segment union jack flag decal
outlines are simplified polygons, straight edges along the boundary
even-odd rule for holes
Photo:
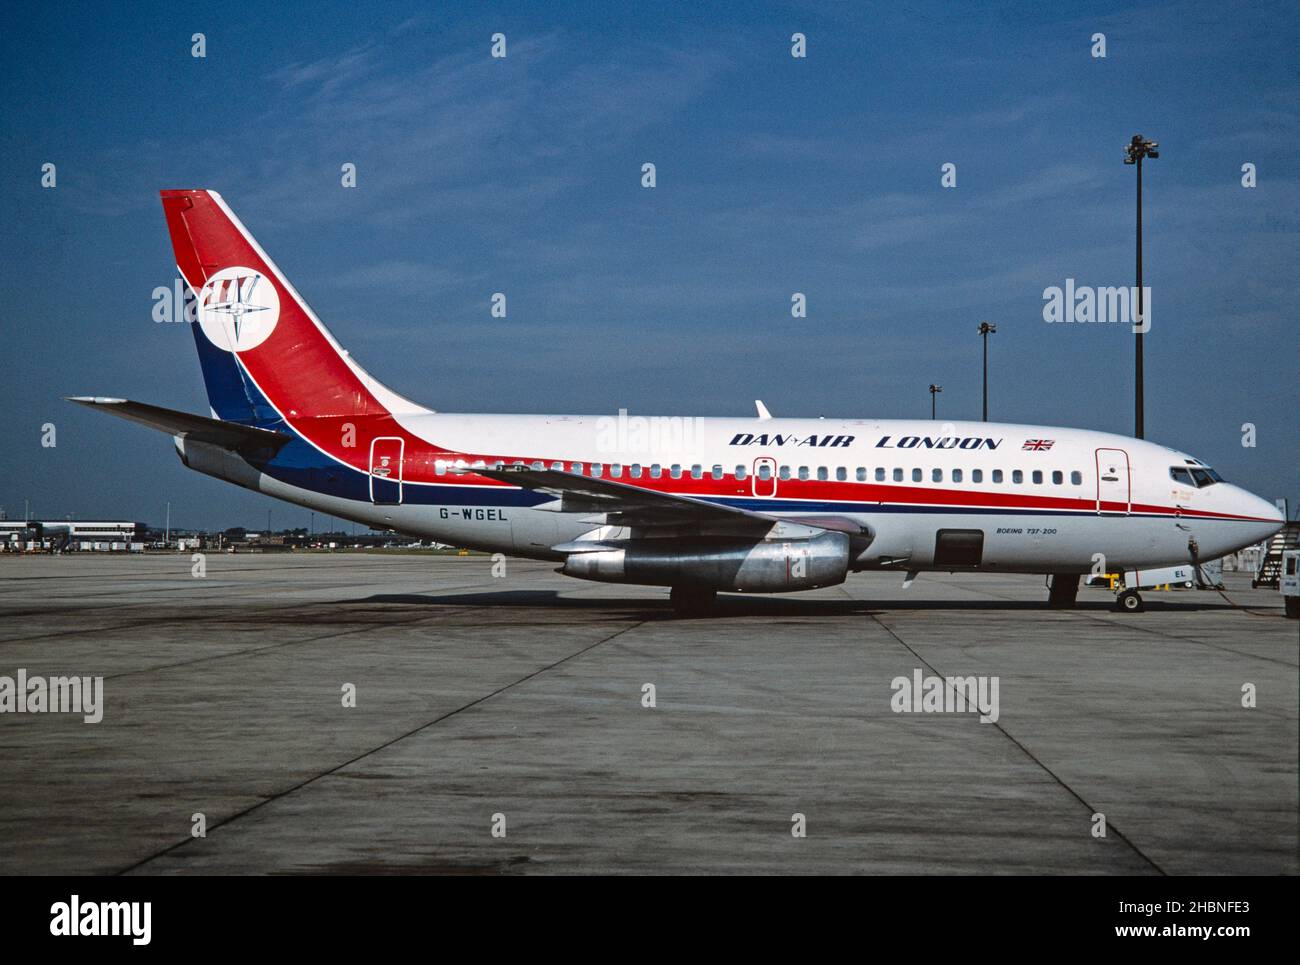
[[[1025,441],[1022,447],[1023,450],[1034,451],[1039,451],[1050,450],[1054,444],[1054,440],[1036,439],[1031,439]]]

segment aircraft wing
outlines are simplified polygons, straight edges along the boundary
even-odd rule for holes
[[[293,437],[284,433],[220,420],[124,399],[97,397],[64,397],[69,401],[131,421],[172,435],[214,444],[230,450],[244,452],[267,448],[278,450]]]
[[[703,524],[723,524],[727,528],[763,534],[778,521],[773,517],[689,497],[650,490],[611,480],[551,469],[536,470],[525,466],[504,466],[498,469],[473,468],[468,472],[555,496],[557,501],[534,508],[585,515],[604,515],[604,525],[686,527]]]
[[[686,496],[650,490],[603,478],[595,478],[562,470],[530,468],[526,466],[504,466],[500,468],[474,468],[466,471],[557,497],[554,501],[533,508],[603,518],[593,521],[607,526],[667,529],[691,531],[703,529],[761,537],[777,532],[788,537],[825,530],[835,530],[860,534],[865,531],[854,521],[837,517],[791,520]]]

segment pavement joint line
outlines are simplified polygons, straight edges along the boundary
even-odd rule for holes
[[[114,674],[105,675],[104,679],[115,679],[165,671],[213,661],[241,657],[256,657],[271,651],[294,646],[301,646],[377,629],[409,626],[430,618],[426,616],[411,620],[379,624],[371,624],[309,638],[243,649],[223,654],[216,654],[168,664],[162,664]]]
[[[421,614],[413,619],[382,623],[370,623],[349,629],[300,640],[294,640],[258,647],[247,648],[222,654],[218,654],[107,675],[103,679],[116,679],[189,666],[205,662],[245,656],[253,657],[271,651],[286,647],[304,645],[377,629],[410,626],[424,621],[442,618],[447,615],[446,610],[460,611],[482,609],[482,606],[448,604],[444,610],[434,614]],[[478,584],[450,588],[465,589]]]
[[[1168,639],[1192,643],[1211,649],[1253,659],[1274,663],[1292,669],[1296,668],[1298,664],[1275,657],[1239,650],[1193,637],[1170,633],[1142,625],[1135,620],[1131,624],[1127,621],[1134,619],[1134,615],[1114,613],[1107,615],[1096,614],[1088,611],[1072,608],[1053,611],[1064,617],[1073,617],[1086,619],[1110,627],[1131,627],[1136,630]],[[1010,602],[1017,602],[1014,598],[988,591],[972,589],[958,584],[956,588],[972,593],[980,593]],[[1245,612],[1251,615],[1262,615],[1257,613],[1252,613],[1245,608],[1234,605],[1218,609],[1227,614],[1236,611]]]
[[[605,643],[644,625],[646,621],[642,620],[631,624],[580,649],[416,727],[392,738],[366,751],[303,780],[225,818],[207,826],[209,831],[228,825],[267,805],[290,795],[316,782],[463,712],[471,709],[501,694],[588,653]],[[196,840],[192,837],[187,837],[114,873],[119,876],[128,874]]]
[[[1090,816],[1099,812],[1093,806],[1022,743],[1005,729],[1000,722],[989,722],[993,727],[1012,743],[1030,760],[1040,768],[1077,801],[1085,807]],[[934,666],[905,641],[890,627],[873,614],[868,614],[869,618],[888,633],[895,640],[936,676],[946,679]],[[1162,876],[1167,876],[1166,872],[1131,840],[1112,822],[1107,819],[1106,828]]]
[[[0,640],[0,646],[45,640],[66,636],[79,636],[91,632],[98,634],[165,625],[169,623],[185,623],[189,618],[185,616],[178,616],[174,621],[152,619],[104,627],[80,627],[76,629],[58,631],[30,636],[5,638]],[[364,597],[349,601],[325,601],[306,600],[300,603],[278,608],[282,611],[303,608],[313,608],[323,603],[341,603],[345,605],[359,605],[368,602]],[[449,590],[469,590],[477,588],[479,583],[448,587]],[[472,608],[475,605],[464,605],[448,604],[449,607]],[[235,654],[226,654],[200,659],[217,659],[221,656],[229,656]],[[133,671],[111,676],[124,676],[141,671]],[[197,661],[186,661],[175,665],[178,666]],[[237,652],[254,652],[250,650]]]

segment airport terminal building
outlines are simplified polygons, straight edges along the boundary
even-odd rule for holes
[[[135,521],[93,520],[40,520],[22,521],[0,520],[0,551],[19,552],[58,549],[110,552],[144,551],[148,527],[143,523]]]

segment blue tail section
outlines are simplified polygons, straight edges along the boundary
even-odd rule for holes
[[[239,365],[235,355],[218,347],[202,334],[200,325],[195,320],[191,324],[210,406],[217,418],[246,425],[267,427],[280,422],[278,415],[248,378]],[[190,319],[189,312],[195,296],[182,279],[186,292],[186,318]]]

